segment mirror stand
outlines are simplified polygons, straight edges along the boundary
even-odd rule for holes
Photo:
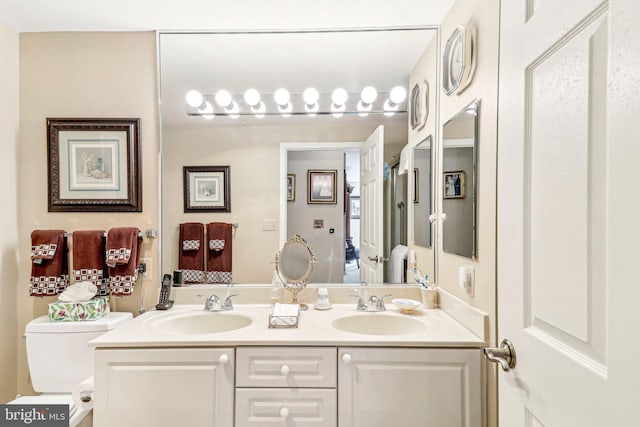
[[[281,251],[276,253],[275,264],[276,271],[282,282],[284,287],[292,294],[292,304],[300,304],[300,309],[303,311],[308,309],[308,305],[298,301],[298,295],[301,290],[305,288],[312,274],[316,260],[305,239],[296,234],[289,239],[284,245]]]

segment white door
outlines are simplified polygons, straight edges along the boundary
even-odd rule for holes
[[[507,427],[530,426],[637,426],[637,388],[640,384],[638,325],[638,273],[634,265],[640,253],[640,180],[637,175],[640,158],[638,117],[640,98],[638,91],[640,55],[637,2],[624,0],[510,0],[501,2],[498,181],[498,337],[512,340],[517,356],[516,368],[499,374],[499,425]]]
[[[384,258],[383,233],[383,170],[384,126],[380,125],[367,139],[362,146],[360,155],[361,159],[360,178],[361,191],[360,250],[360,258],[361,280],[372,283],[382,283],[384,279],[383,262]]]

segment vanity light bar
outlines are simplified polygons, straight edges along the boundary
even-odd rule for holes
[[[236,118],[240,116],[251,116],[259,118],[266,116],[314,116],[331,115],[335,117],[358,114],[362,116],[380,114],[390,115],[407,113],[406,89],[400,85],[387,92],[378,92],[375,88],[368,86],[360,93],[350,93],[340,87],[331,93],[321,93],[314,88],[307,88],[303,93],[289,93],[285,88],[280,88],[272,94],[261,94],[256,90],[252,88],[241,94],[233,94],[223,89],[213,94],[204,94],[201,98],[194,95],[195,90],[190,91],[187,103],[187,115],[211,118],[218,116]],[[193,105],[196,98],[201,101],[201,105],[197,107]]]

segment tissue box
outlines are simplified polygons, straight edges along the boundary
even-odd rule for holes
[[[109,297],[101,296],[86,302],[63,302],[59,301],[48,305],[48,312],[50,321],[89,321],[98,319],[110,312]]]

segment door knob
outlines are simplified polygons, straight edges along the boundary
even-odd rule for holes
[[[494,348],[489,347],[483,349],[484,355],[491,361],[500,364],[501,368],[505,371],[515,368],[516,364],[516,354],[515,349],[512,343],[508,339],[504,339],[501,343],[500,347]]]

